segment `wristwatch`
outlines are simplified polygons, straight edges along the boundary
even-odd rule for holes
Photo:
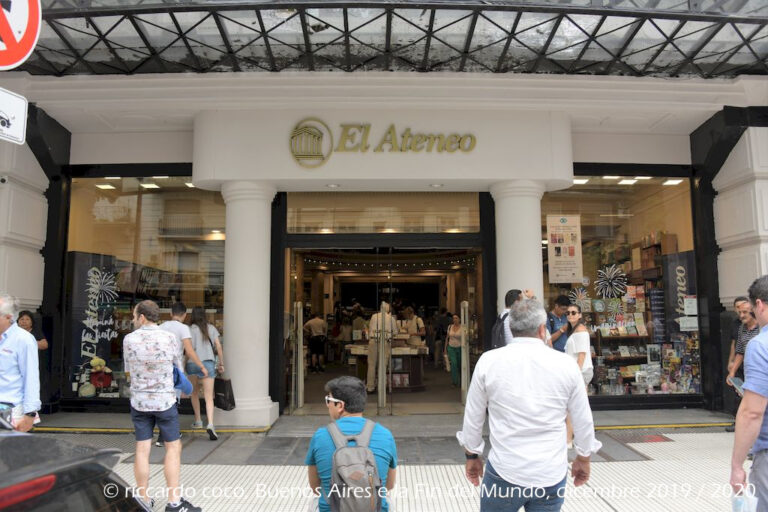
[[[471,460],[476,459],[479,457],[479,454],[474,453],[470,454],[465,452],[465,456],[467,460]]]

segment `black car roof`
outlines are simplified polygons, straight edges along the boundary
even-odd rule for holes
[[[65,469],[74,465],[90,462],[96,463],[104,467],[106,471],[110,471],[119,458],[120,450],[114,449],[101,449],[90,446],[79,445],[58,438],[12,433],[0,433],[0,488],[8,485]]]

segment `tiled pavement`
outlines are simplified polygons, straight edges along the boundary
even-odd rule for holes
[[[664,512],[671,511],[724,511],[730,508],[727,483],[732,436],[719,428],[670,430],[614,430],[597,432],[604,446],[592,466],[592,478],[586,486],[576,489],[569,484],[569,496],[563,508],[565,512],[588,511]],[[306,471],[303,462],[310,438],[241,433],[223,435],[214,443],[201,433],[184,436],[182,480],[188,497],[207,511],[246,511],[305,512],[310,501],[306,496]],[[479,502],[475,489],[464,479],[462,453],[453,437],[398,437],[398,493],[394,499],[396,511],[479,511]],[[114,470],[133,485],[132,453],[133,439],[129,434],[36,434],[61,436],[78,442],[119,448],[126,454]],[[150,486],[163,487],[162,457],[164,449],[152,446]],[[160,510],[163,500],[159,498],[156,510]]]

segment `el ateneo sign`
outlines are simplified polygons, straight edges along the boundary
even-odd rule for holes
[[[291,132],[290,141],[290,150],[293,157],[300,166],[307,168],[317,168],[326,163],[333,153],[449,153],[471,153],[478,142],[473,134],[446,133],[428,133],[416,131],[408,127],[400,129],[394,123],[378,128],[366,123],[340,123],[334,138],[334,132],[319,118],[306,118],[298,123]]]

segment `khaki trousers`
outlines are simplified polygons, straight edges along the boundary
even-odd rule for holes
[[[368,363],[366,386],[368,391],[372,391],[376,387],[377,371],[379,344],[377,339],[370,339],[368,346],[368,356],[367,365]],[[386,341],[386,354],[385,369],[389,366],[390,358],[390,343]]]

